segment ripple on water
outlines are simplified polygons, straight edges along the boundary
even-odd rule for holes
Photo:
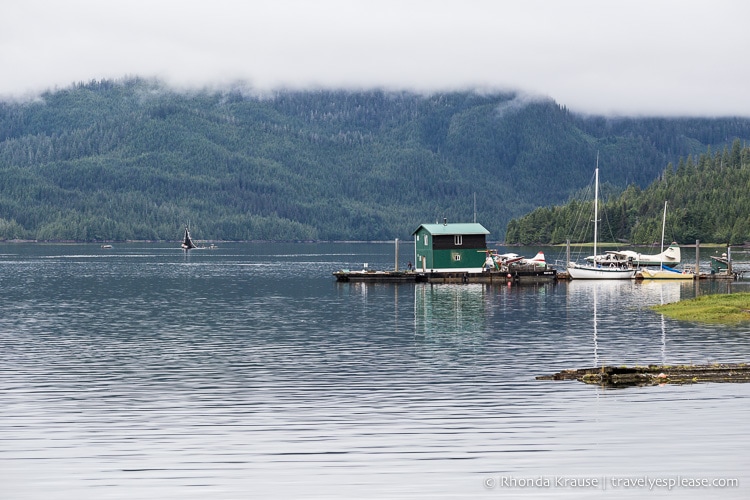
[[[5,257],[0,281],[8,293],[0,297],[0,365],[3,375],[0,396],[0,485],[15,498],[245,498],[467,498],[488,494],[482,484],[486,477],[674,475],[740,477],[747,483],[750,465],[743,433],[748,387],[726,384],[605,390],[572,382],[537,381],[534,376],[574,367],[610,364],[748,359],[745,330],[688,325],[664,320],[645,306],[692,293],[680,284],[579,283],[527,287],[336,284],[329,271],[346,266],[352,254],[333,245],[326,251],[231,247],[220,253],[190,254],[144,248],[92,257],[80,249],[65,255]],[[519,497],[576,496],[567,489],[494,491]],[[722,498],[743,498],[744,490],[721,490]],[[701,498],[695,490],[681,490],[681,498]],[[644,491],[619,492],[634,498]]]

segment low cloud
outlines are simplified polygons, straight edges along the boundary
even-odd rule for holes
[[[8,69],[0,80],[0,96],[17,96],[65,86],[75,82],[134,75],[159,78],[181,88],[220,86],[241,80],[259,91],[281,88],[305,89],[322,87],[352,89],[379,88],[427,92],[474,89],[505,91],[518,90],[530,96],[548,96],[566,107],[582,113],[659,115],[750,116],[750,101],[745,97],[750,65],[744,64],[744,51],[750,44],[750,31],[743,25],[750,12],[750,4],[739,0],[718,0],[709,5],[697,0],[606,2],[595,0],[500,2],[489,0],[448,1],[338,0],[213,1],[125,0],[27,0],[6,5],[0,23],[0,65]],[[523,105],[522,99],[508,106]]]

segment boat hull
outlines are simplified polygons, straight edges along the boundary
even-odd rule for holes
[[[574,265],[575,266],[569,266],[567,270],[571,279],[598,279],[602,280],[607,279],[630,279],[634,278],[636,270],[634,269],[625,269],[614,267],[599,267]]]
[[[660,270],[642,269],[638,275],[643,279],[657,279],[680,280],[691,280],[695,279],[695,274],[687,271],[680,272],[664,270]]]

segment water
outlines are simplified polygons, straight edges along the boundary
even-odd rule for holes
[[[676,323],[646,309],[648,305],[693,297],[694,283],[577,282],[531,286],[336,283],[330,273],[339,268],[392,267],[392,244],[226,244],[215,250],[184,252],[167,245],[128,244],[105,250],[93,245],[0,245],[0,499],[195,499],[280,498],[285,499],[430,498],[747,498],[749,485],[748,384],[710,384],[605,390],[575,382],[537,381],[534,377],[563,369],[612,364],[747,362],[750,357],[747,328]],[[747,282],[703,282],[699,293],[718,293],[747,288]],[[739,486],[694,486],[700,481],[739,480]],[[648,481],[678,481],[681,485],[648,487]],[[646,481],[644,486],[623,487],[630,480]]]

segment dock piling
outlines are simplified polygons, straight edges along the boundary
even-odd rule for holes
[[[395,264],[394,271],[398,273],[399,267],[399,240],[397,237],[395,240]]]
[[[696,254],[695,259],[696,259],[695,268],[695,275],[700,278],[700,266],[699,262],[700,254],[700,240],[696,240],[695,245],[696,250]]]

